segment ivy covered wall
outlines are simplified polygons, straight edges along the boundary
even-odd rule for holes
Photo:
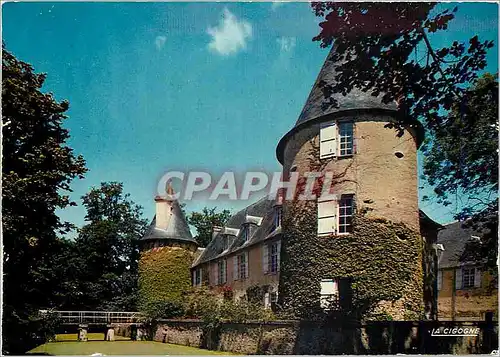
[[[340,236],[317,236],[317,207],[315,201],[290,201],[285,205],[283,228],[286,234],[282,247],[282,263],[279,289],[279,304],[283,309],[282,313],[291,318],[312,318],[322,316],[324,312],[320,307],[320,279],[339,278],[351,278],[352,284],[354,309],[366,319],[389,320],[410,320],[419,319],[422,315],[423,302],[422,271],[422,244],[420,235],[402,223],[394,223],[382,218],[366,217],[362,210],[354,217],[352,234]]]
[[[190,267],[193,261],[193,251],[182,247],[175,247],[165,246],[151,249],[142,252],[139,263],[139,308],[141,311],[168,314],[170,311],[158,311],[164,309],[173,311],[182,303],[182,294],[191,288],[191,278]],[[171,307],[164,307],[167,305]]]

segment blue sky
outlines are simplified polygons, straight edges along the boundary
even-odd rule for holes
[[[48,73],[44,90],[52,92],[58,100],[67,99],[70,103],[69,118],[65,123],[71,134],[69,145],[85,157],[89,171],[84,180],[75,180],[72,185],[74,199],[81,203],[79,197],[104,181],[120,181],[149,218],[154,214],[154,197],[159,178],[167,171],[211,168],[211,172],[255,170],[275,171],[281,169],[274,155],[277,141],[294,125],[327,52],[310,39],[318,32],[318,22],[307,3],[274,4],[270,3],[92,3],[30,2],[32,3],[3,3],[3,38],[7,48],[20,59],[32,64],[36,71]],[[498,22],[498,8],[496,4],[478,3],[460,3],[457,15],[448,30],[432,37],[432,43],[438,46],[456,39],[465,41],[476,33],[480,38],[497,40]],[[431,203],[423,203],[426,213],[439,222],[451,222],[454,211]],[[85,210],[80,205],[60,212],[61,217],[78,225],[84,224]],[[490,72],[498,72],[498,50],[495,46],[488,57]],[[186,207],[188,211],[197,210],[212,203],[191,200]],[[218,208],[239,209],[247,203],[221,203]]]

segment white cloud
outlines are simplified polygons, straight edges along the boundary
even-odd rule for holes
[[[250,23],[245,20],[240,20],[226,8],[225,8],[222,14],[222,18],[217,27],[208,27],[207,32],[212,38],[208,45],[208,49],[224,56],[236,53],[241,50],[246,49],[247,42],[252,36],[252,27]]]
[[[284,2],[274,1],[276,2],[272,2],[271,6],[271,10],[274,11],[280,7],[284,5]]]
[[[161,50],[163,47],[166,41],[166,37],[164,36],[158,35],[160,36],[156,36],[155,41],[155,45],[157,49],[157,50]]]
[[[293,50],[296,45],[296,38],[294,37],[282,37],[277,39],[277,42],[280,48],[280,51],[283,52],[289,52],[293,51]]]

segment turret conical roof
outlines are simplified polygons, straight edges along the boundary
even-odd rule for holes
[[[172,187],[168,185],[166,197],[158,197],[154,200],[163,200],[168,201],[171,206],[170,215],[166,229],[158,228],[156,222],[156,214],[152,221],[141,240],[172,240],[190,242],[197,244],[190,231],[186,218],[177,199],[173,198],[174,193]]]
[[[355,88],[345,95],[341,93],[333,93],[333,97],[337,100],[338,107],[329,106],[325,107],[324,104],[326,101],[322,88],[321,83],[326,83],[331,85],[335,83],[335,69],[337,65],[332,59],[335,50],[334,46],[330,51],[321,69],[308,97],[300,115],[294,126],[280,141],[277,148],[277,156],[279,161],[283,164],[282,156],[282,152],[285,143],[289,136],[307,123],[318,120],[328,115],[351,110],[370,109],[374,109],[392,111],[397,111],[397,103],[382,103],[382,95],[374,96],[368,92],[364,92]]]
[[[334,46],[330,51],[316,80],[299,117],[295,125],[299,125],[310,120],[336,112],[354,109],[376,109],[397,110],[397,106],[395,102],[386,104],[382,102],[382,95],[374,96],[368,92],[364,92],[354,87],[350,92],[345,95],[338,93],[332,93],[338,104],[338,108],[330,106],[326,108],[322,105],[326,101],[320,83],[324,82],[330,85],[335,84],[335,69],[337,65],[332,58],[335,50]]]

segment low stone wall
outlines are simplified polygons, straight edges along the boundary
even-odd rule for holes
[[[324,323],[309,321],[278,321],[263,323],[256,322],[240,323],[222,323],[218,328],[207,328],[201,320],[161,320],[154,336],[155,341],[244,354],[394,354],[398,353],[417,354],[451,354],[489,353],[498,347],[498,327],[476,322],[439,323],[435,322],[372,322],[364,324],[346,324]],[[480,336],[458,337],[440,337],[432,336],[432,330],[442,326],[457,327],[480,327]]]

